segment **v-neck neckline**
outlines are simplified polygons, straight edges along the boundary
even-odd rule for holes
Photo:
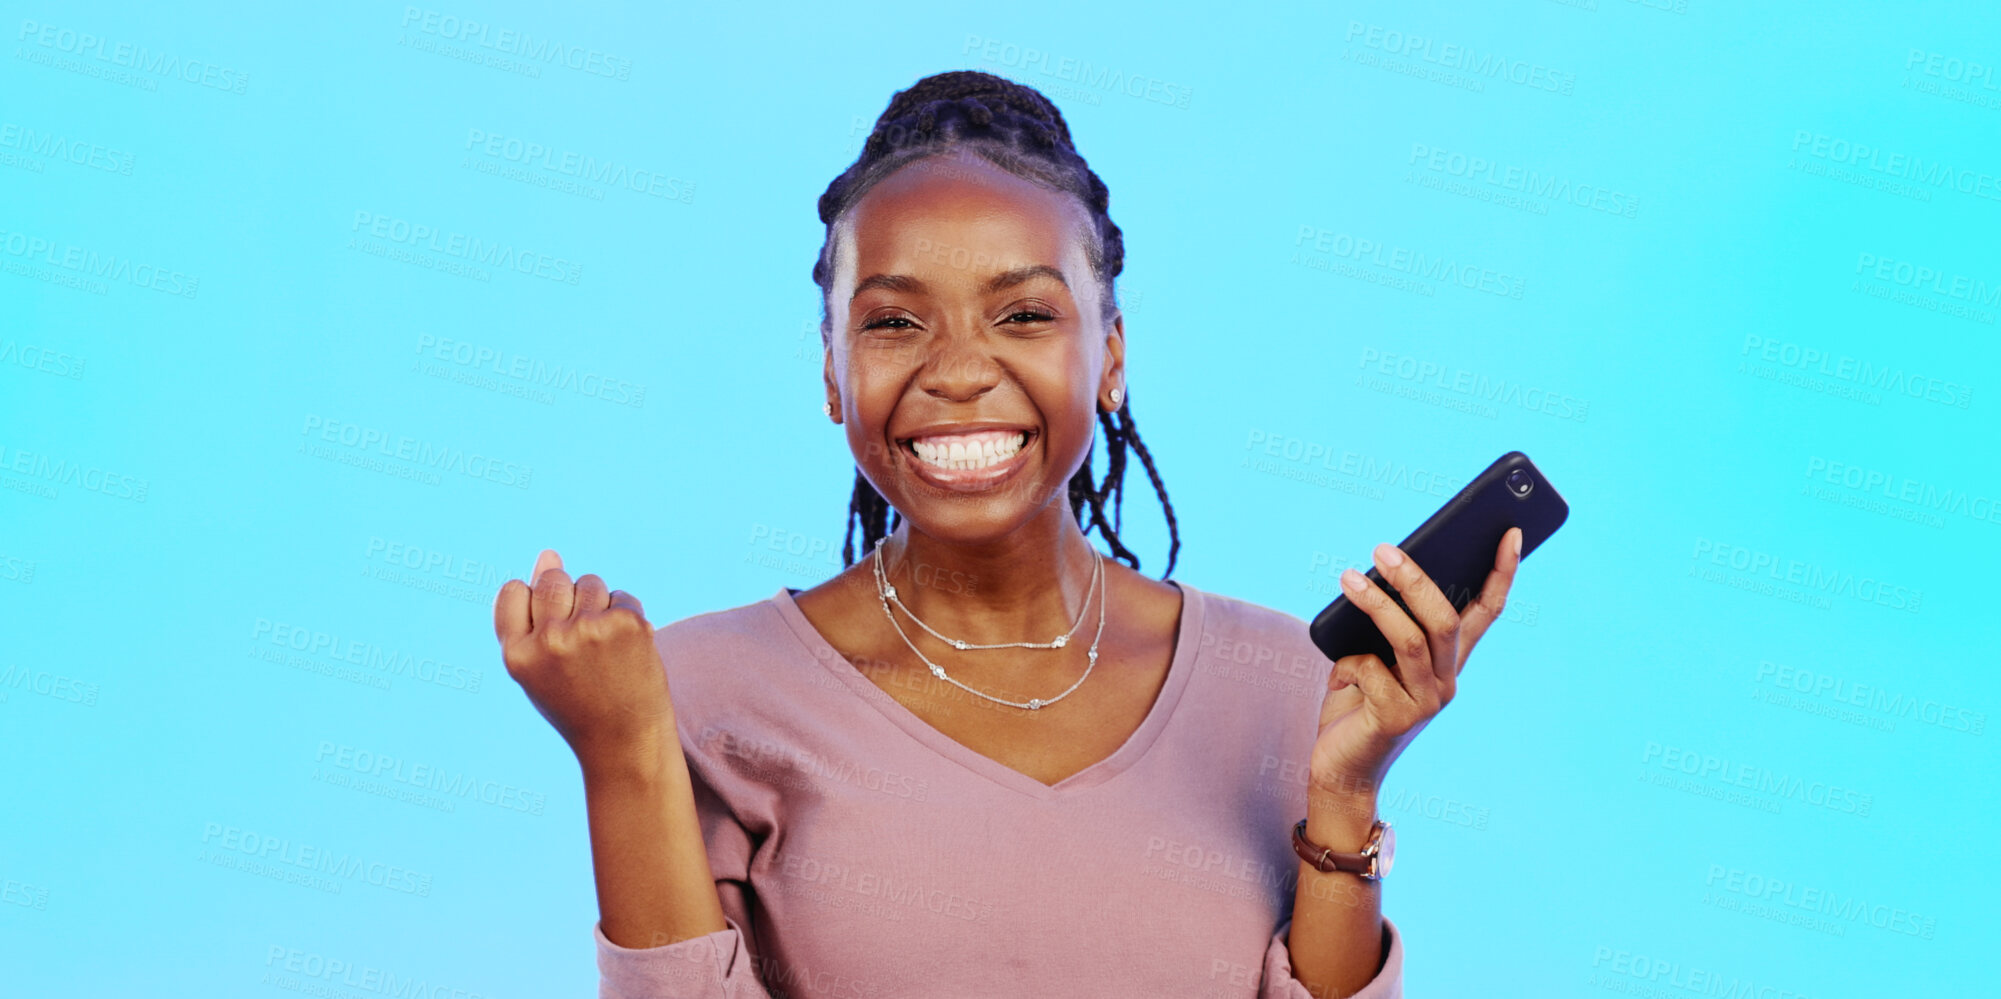
[[[1204,623],[1205,601],[1202,591],[1176,580],[1169,580],[1182,594],[1175,644],[1164,683],[1144,719],[1124,742],[1108,756],[1050,785],[970,748],[931,725],[879,687],[834,648],[798,607],[790,587],[782,587],[769,599],[800,644],[829,672],[903,731],[934,752],[1000,785],[1039,800],[1056,800],[1101,784],[1123,772],[1143,756],[1161,734],[1188,684]]]

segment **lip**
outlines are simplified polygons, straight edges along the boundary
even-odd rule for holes
[[[983,422],[941,423],[926,425],[906,432],[894,438],[899,446],[915,437],[950,434],[959,434],[998,430],[1010,430],[1036,434],[1035,426],[996,421],[981,421]]]
[[[993,489],[1016,475],[1027,465],[1030,452],[1039,444],[1041,434],[1035,427],[1003,422],[971,422],[927,425],[893,438],[894,448],[906,466],[923,482],[941,490],[952,492],[981,492]],[[916,437],[949,434],[960,434],[995,430],[1019,431],[1028,435],[1022,447],[1006,461],[980,469],[945,469],[932,466],[920,459],[910,448],[909,442]]]

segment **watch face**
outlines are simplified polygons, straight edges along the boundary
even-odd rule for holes
[[[1385,822],[1377,856],[1377,873],[1378,877],[1386,876],[1390,871],[1393,863],[1395,850],[1395,834],[1392,826]]]

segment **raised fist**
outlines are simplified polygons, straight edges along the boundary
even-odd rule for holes
[[[654,643],[654,633],[637,598],[624,591],[609,591],[601,578],[591,573],[572,581],[555,551],[543,550],[528,583],[512,578],[501,587],[494,606],[495,628],[509,675],[522,687],[534,705],[568,743],[586,769],[642,761],[675,736],[673,713],[663,666]]]

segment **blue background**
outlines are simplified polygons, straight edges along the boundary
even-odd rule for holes
[[[9,5],[0,75],[0,951],[8,994],[278,995],[303,983],[282,962],[308,954],[490,997],[589,993],[595,909],[576,764],[499,664],[489,600],[544,547],[642,597],[656,624],[809,586],[837,570],[852,456],[820,412],[815,203],[896,89],[945,68],[983,68],[1039,86],[1063,109],[1127,236],[1124,298],[1133,412],[1160,464],[1184,533],[1177,578],[1309,618],[1334,596],[1338,570],[1403,535],[1471,475],[1510,448],[1531,454],[1574,508],[1568,526],[1524,565],[1509,614],[1474,654],[1461,696],[1397,764],[1386,800],[1402,849],[1384,904],[1406,934],[1411,996],[1763,989],[1754,995],[1969,994],[1991,986],[1995,738],[1993,563],[2001,548],[1997,463],[2001,70],[2001,19],[1987,5],[1734,5],[1705,0],[1512,0],[1497,4],[1329,4],[1263,11],[1021,4],[970,14],[917,3],[828,12],[817,5],[324,5],[318,10],[43,3]],[[516,789],[507,799],[398,800],[343,786],[342,752],[387,756]],[[316,887],[258,875],[244,835],[366,860],[368,871]],[[376,218],[513,247],[532,271],[451,272],[460,258],[376,236]],[[489,476],[434,469],[321,437],[340,425],[490,458]],[[1137,472],[1126,530],[1150,574],[1164,568],[1165,530]],[[501,30],[575,47],[581,69],[505,53]],[[565,177],[563,154],[615,167],[636,186]],[[1397,269],[1415,255],[1448,263],[1472,285]]]

